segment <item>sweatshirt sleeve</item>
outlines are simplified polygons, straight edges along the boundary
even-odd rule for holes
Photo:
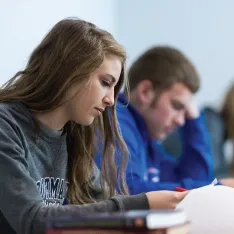
[[[40,234],[44,233],[45,223],[46,219],[63,215],[82,215],[88,212],[99,212],[135,209],[145,209],[149,208],[147,199],[145,194],[129,197],[115,197],[111,199],[91,204],[79,205],[53,206],[46,206],[43,202],[43,200],[37,189],[36,183],[29,173],[28,168],[29,166],[25,155],[23,143],[18,133],[17,128],[7,117],[0,113],[0,137],[1,141],[0,148],[0,182],[1,186],[0,195],[0,219],[2,218],[1,213],[9,224],[15,231],[18,234]]]
[[[214,169],[213,156],[211,148],[210,137],[206,126],[203,112],[202,111],[199,118],[191,120],[186,120],[186,124],[182,127],[181,131],[183,146],[183,152],[180,158],[178,166],[178,173],[181,178],[192,178],[195,180],[203,180],[209,181],[213,180],[214,176]]]
[[[173,156],[166,153],[161,144],[156,143],[155,141],[152,145],[154,150],[154,157],[157,158],[157,155],[160,156],[160,166],[157,162],[154,164],[160,168],[160,180],[157,184],[157,189],[175,190],[176,187],[180,187],[188,189],[192,189],[197,188],[208,185],[212,182],[213,178],[206,178],[208,177],[197,179],[199,178],[192,177],[188,175],[183,177],[181,177],[181,171],[178,170],[183,170],[183,168],[179,168],[178,165],[177,161]],[[193,173],[198,169],[195,165],[192,169],[191,167],[190,169]]]
[[[158,180],[151,179],[146,176],[147,171],[151,170],[151,168],[147,168],[147,163],[145,162],[146,158],[141,157],[140,150],[135,150],[138,142],[134,136],[128,137],[130,132],[126,125],[124,128],[128,132],[128,136],[125,140],[129,150],[130,158],[126,172],[127,183],[131,194],[138,194],[144,192],[163,190],[167,190],[174,191],[176,187],[180,187],[188,189],[192,189],[207,185],[212,181],[208,180],[196,180],[189,178],[177,179],[175,171],[176,166],[176,162],[169,157],[169,155],[162,155],[162,152],[160,152],[160,160],[160,166],[157,162],[152,170],[157,170],[156,166],[161,169],[158,172]]]
[[[205,123],[204,117],[204,113],[202,111],[200,117],[192,120],[187,120],[184,126],[180,129],[182,138],[183,145],[183,149],[182,154],[177,161],[173,156],[166,153],[161,144],[155,143],[153,144],[154,148],[154,157],[155,161],[159,161],[157,159],[160,155],[160,180],[163,182],[169,181],[173,182],[177,182],[179,186],[187,189],[191,189],[196,188],[210,184],[214,178],[214,171],[213,160],[210,141],[209,135]],[[170,187],[165,186],[165,189],[169,189]]]

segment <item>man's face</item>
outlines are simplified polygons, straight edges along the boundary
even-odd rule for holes
[[[153,103],[146,108],[144,108],[141,112],[146,122],[149,131],[152,138],[161,141],[165,139],[176,127],[184,125],[185,120],[187,111],[192,100],[193,94],[184,84],[180,83],[176,83],[170,88],[164,91],[159,97],[155,104]]]

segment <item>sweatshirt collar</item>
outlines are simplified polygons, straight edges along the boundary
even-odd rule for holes
[[[144,141],[148,145],[149,142],[151,142],[151,140],[147,126],[145,121],[139,112],[129,101],[126,96],[122,93],[120,93],[118,99],[118,101],[122,104],[126,106],[134,119],[140,134],[142,137]]]

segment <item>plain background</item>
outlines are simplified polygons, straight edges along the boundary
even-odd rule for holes
[[[15,74],[18,70],[23,69],[30,54],[35,47],[51,27],[58,21],[66,17],[75,16],[92,22],[109,31],[126,47],[128,54],[128,67],[136,58],[136,57],[146,49],[154,45],[168,45],[176,47],[186,54],[196,66],[202,80],[202,87],[196,98],[199,105],[209,104],[218,107],[222,103],[223,95],[227,88],[233,80],[234,74],[234,31],[232,25],[234,21],[234,1],[230,0],[175,0],[146,0],[142,1],[128,0],[39,0],[0,0],[0,85],[4,83]]]

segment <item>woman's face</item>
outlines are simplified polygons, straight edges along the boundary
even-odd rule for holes
[[[104,112],[106,107],[114,105],[114,89],[119,80],[120,74],[121,74],[122,64],[120,58],[113,56],[107,56],[104,60],[100,67],[92,73],[90,77],[90,81],[86,85],[82,85],[79,83],[73,85],[66,95],[67,100],[70,100],[65,103],[65,111],[68,120],[71,120],[79,124],[84,125],[90,125],[94,120],[94,118],[100,115]]]

